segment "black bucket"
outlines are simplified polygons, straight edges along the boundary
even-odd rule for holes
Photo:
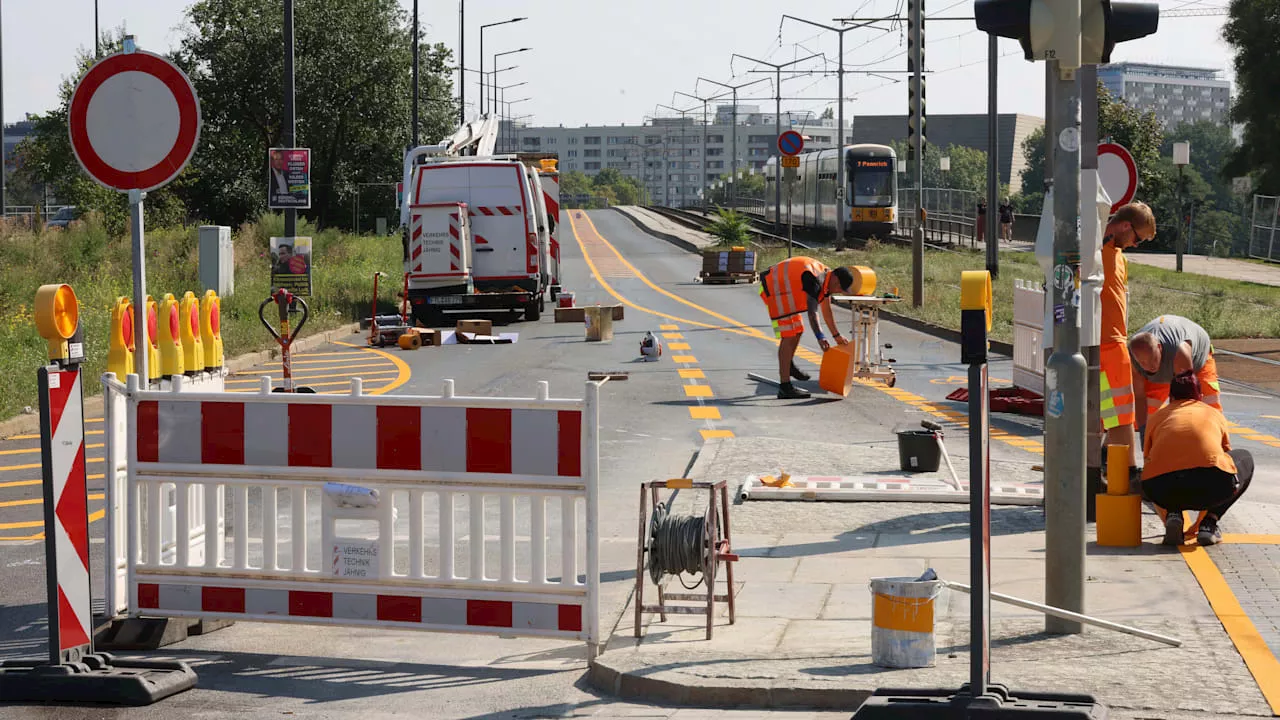
[[[941,451],[934,431],[926,430],[903,430],[897,432],[900,461],[900,470],[907,472],[933,472],[938,470],[941,462]]]

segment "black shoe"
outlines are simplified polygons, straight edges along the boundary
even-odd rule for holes
[[[802,371],[792,362],[790,369],[790,377],[803,382],[811,379],[810,375]]]
[[[1209,514],[1200,524],[1197,535],[1197,543],[1201,546],[1205,546],[1216,545],[1222,541],[1222,536],[1218,526],[1217,519]]]
[[[797,388],[791,383],[787,382],[780,385],[777,397],[780,399],[806,399],[811,397],[810,393],[804,390]]]
[[[1165,522],[1165,534],[1162,543],[1163,545],[1176,547],[1182,545],[1184,540],[1184,520],[1182,511],[1168,511]]]

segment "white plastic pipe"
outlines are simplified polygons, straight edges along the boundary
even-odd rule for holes
[[[1050,606],[995,592],[990,592],[991,599],[1011,605],[1038,611],[1051,616],[1095,626],[1151,640],[1175,647],[1182,647],[1182,640],[1130,627]],[[944,580],[944,585],[966,593],[972,592],[970,586],[962,583]]]

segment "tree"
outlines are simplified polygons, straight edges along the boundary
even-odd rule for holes
[[[398,181],[402,155],[410,137],[412,38],[407,16],[395,0],[305,0],[295,14],[297,146],[312,148],[312,219],[321,227],[344,217],[358,183]],[[281,42],[282,17],[278,0],[200,0],[188,9],[186,32],[176,56],[191,77],[201,98],[204,124],[192,205],[199,215],[235,221],[254,216],[264,209],[267,148],[282,145],[283,48]],[[447,68],[451,55],[442,45],[422,48],[420,133],[429,142],[449,132],[457,115]]]
[[[987,160],[987,152],[966,146],[950,145],[944,148],[926,142],[924,151],[923,170],[924,188],[952,188],[976,193],[985,197],[986,192]],[[905,139],[891,142],[901,168],[905,165],[909,147]],[[950,170],[944,173],[941,169],[941,157],[950,157]]]
[[[1280,73],[1276,72],[1275,59],[1280,51],[1280,19],[1274,0],[1232,0],[1229,6],[1229,16],[1223,31],[1223,37],[1235,50],[1234,64],[1237,87],[1231,114],[1232,121],[1244,124],[1243,143],[1232,152],[1227,169],[1233,176],[1254,175],[1256,192],[1273,195],[1280,193],[1280,111],[1275,99],[1280,96]]]
[[[835,119],[835,112],[833,107],[827,106],[824,110],[820,116],[820,120],[831,120]]]
[[[1237,146],[1228,126],[1203,119],[1195,123],[1182,124],[1172,130],[1161,145],[1160,153],[1162,157],[1171,157],[1174,142],[1190,142],[1190,164],[1210,186],[1213,203],[1220,209],[1236,207],[1240,199],[1232,192],[1231,179],[1226,171],[1228,163]]]

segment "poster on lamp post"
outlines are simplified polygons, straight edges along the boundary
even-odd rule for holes
[[[269,152],[268,205],[269,209],[310,209],[310,173],[309,148],[270,148]]]
[[[312,239],[308,237],[271,237],[270,244],[272,266],[271,273],[271,285],[304,297],[312,297]]]

